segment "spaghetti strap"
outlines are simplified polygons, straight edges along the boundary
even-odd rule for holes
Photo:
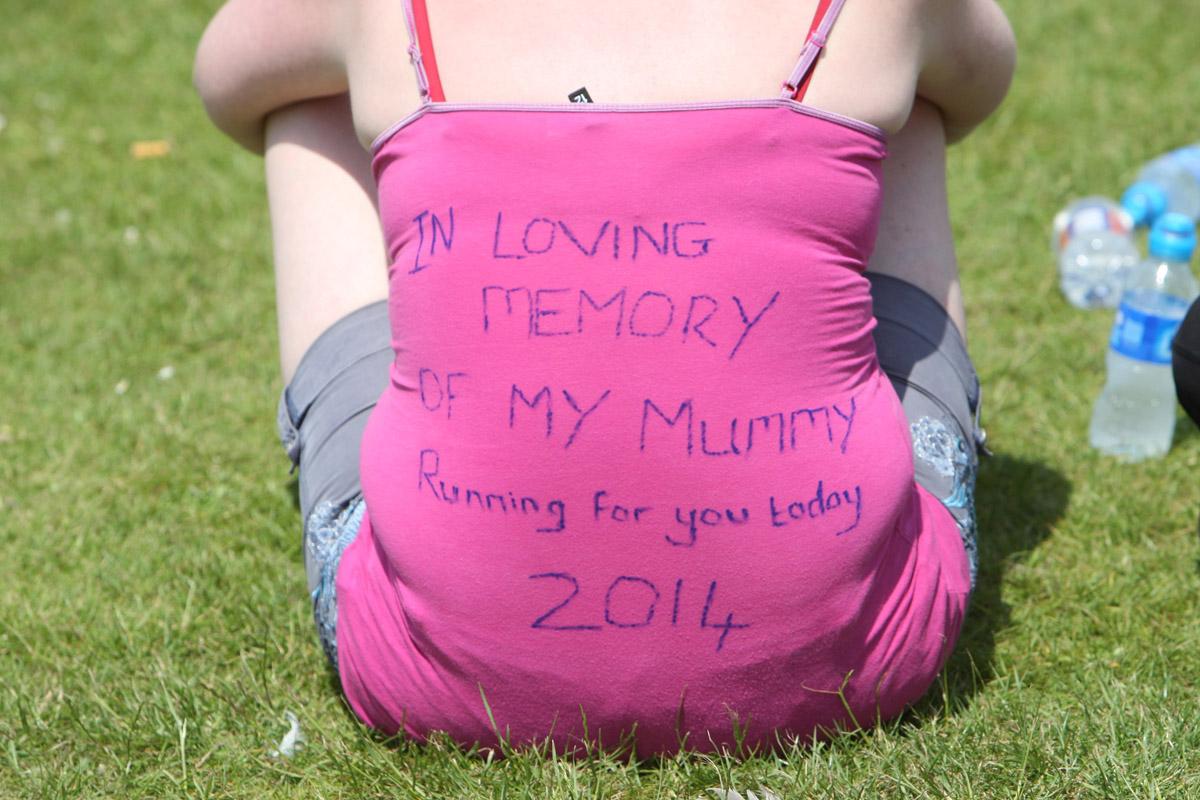
[[[801,101],[812,78],[816,60],[825,44],[831,29],[845,3],[845,0],[819,0],[804,47],[797,63],[788,79],[781,88],[781,97]]]
[[[425,0],[402,0],[410,42],[408,52],[415,69],[423,105],[432,102],[446,102],[436,62]],[[802,100],[812,76],[816,60],[825,44],[828,35],[846,0],[819,0],[804,47],[797,63],[788,79],[781,88],[781,97]]]
[[[416,73],[423,106],[432,102],[444,102],[444,93],[441,85],[433,50],[431,34],[424,0],[401,0],[404,8],[405,20],[410,42],[408,52]]]

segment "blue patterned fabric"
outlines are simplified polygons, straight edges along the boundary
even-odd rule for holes
[[[970,572],[970,584],[973,591],[976,584],[978,562],[976,521],[974,496],[978,459],[973,455],[974,443],[969,444],[938,418],[923,417],[909,425],[911,434],[915,459],[922,461],[940,475],[950,481],[950,490],[939,498],[955,518],[968,557]]]
[[[365,505],[361,495],[341,508],[328,501],[319,502],[310,515],[305,527],[305,547],[308,555],[318,571],[319,579],[311,594],[314,616],[320,642],[331,665],[336,670],[338,665],[336,629],[337,619],[336,596],[336,575],[342,554],[357,535],[362,521]]]

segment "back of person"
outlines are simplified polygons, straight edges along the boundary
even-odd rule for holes
[[[637,726],[641,752],[734,743],[737,718],[749,744],[769,743],[775,729],[806,736],[817,726],[892,715],[925,691],[956,639],[969,587],[965,555],[952,517],[915,483],[904,414],[874,355],[866,266],[878,221],[883,133],[869,122],[811,110],[769,92],[762,98],[649,106],[427,105],[375,142],[375,169],[389,250],[394,361],[390,385],[372,415],[363,439],[362,480],[367,511],[361,534],[344,555],[338,578],[339,671],[353,707],[380,729],[447,730],[463,741],[487,739],[492,719],[517,742],[554,732],[562,747],[583,736],[586,725],[615,737]]]
[[[448,102],[566,102],[569,94],[584,85],[596,103],[671,102],[773,97],[792,69],[817,6],[817,0],[755,2],[752,14],[740,3],[684,2],[651,3],[626,1],[605,4],[541,3],[536,12],[503,3],[427,3],[430,28],[436,38],[436,70]],[[849,2],[842,11],[805,96],[806,104],[872,123],[892,134],[903,125],[912,104],[922,63],[921,0],[904,0],[895,3]],[[418,107],[420,99],[406,62],[407,37],[401,0],[360,0],[359,36],[345,49],[356,123],[363,144]]]
[[[367,515],[337,574],[339,666],[346,695],[361,718],[383,730],[448,730],[461,741],[490,740],[493,724],[519,742],[551,734],[563,745],[600,730],[606,745],[636,724],[640,752],[731,744],[739,721],[750,744],[769,743],[775,729],[804,736],[819,727],[891,715],[925,691],[956,638],[970,584],[954,519],[915,483],[904,416],[874,357],[870,301],[863,273],[877,230],[884,134],[902,125],[922,73],[916,10],[844,10],[802,105],[780,98],[778,86],[792,71],[796,39],[772,24],[747,35],[743,72],[682,57],[688,69],[669,69],[686,35],[700,54],[723,26],[700,17],[638,16],[636,46],[621,46],[621,18],[576,28],[546,19],[545,64],[525,44],[539,28],[479,13],[431,19],[447,105],[421,103],[397,90],[395,8],[363,0],[365,17],[344,53],[360,139],[372,141],[390,266],[390,312],[396,361],[363,440],[362,479]],[[601,103],[667,103],[663,107],[548,108],[581,84]],[[620,80],[603,71],[596,37],[624,56]],[[470,42],[479,79],[453,53]],[[558,93],[553,73],[589,72]],[[467,94],[480,86],[509,88],[510,95]],[[794,51],[776,69],[772,43]],[[433,59],[417,50],[416,65],[429,76]],[[512,76],[494,75],[517,53]]]

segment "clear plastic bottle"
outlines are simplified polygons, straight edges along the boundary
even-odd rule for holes
[[[1188,266],[1196,246],[1195,225],[1185,215],[1166,213],[1155,222],[1149,238],[1150,257],[1134,269],[1125,288],[1113,326],[1107,354],[1107,382],[1094,407],[1089,434],[1090,444],[1103,452],[1133,461],[1165,454],[1170,449],[1175,423],[1175,393],[1171,368],[1171,342],[1189,306],[1200,290]]]
[[[1147,163],[1138,174],[1136,182],[1157,186],[1166,196],[1166,211],[1184,214],[1194,222],[1200,219],[1200,142],[1171,151]]]
[[[1052,245],[1057,253],[1061,288],[1068,301],[1079,308],[1116,307],[1125,275],[1139,260],[1139,252],[1132,238],[1135,218],[1129,211],[1108,198],[1093,196],[1073,202],[1055,216]],[[1141,200],[1158,190],[1145,188],[1136,196]]]

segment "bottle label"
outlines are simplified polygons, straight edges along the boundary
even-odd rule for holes
[[[1122,218],[1120,214],[1099,203],[1093,204],[1081,205],[1072,212],[1059,236],[1059,242],[1060,248],[1064,248],[1071,239],[1081,234],[1091,233],[1099,231],[1109,230],[1122,235],[1129,235],[1130,231],[1129,227]]]
[[[1171,311],[1178,311],[1178,315],[1162,316],[1142,311],[1125,302],[1120,303],[1110,338],[1110,348],[1120,354],[1136,360],[1157,364],[1171,364],[1171,344],[1187,309],[1187,303],[1179,298],[1165,298]]]

